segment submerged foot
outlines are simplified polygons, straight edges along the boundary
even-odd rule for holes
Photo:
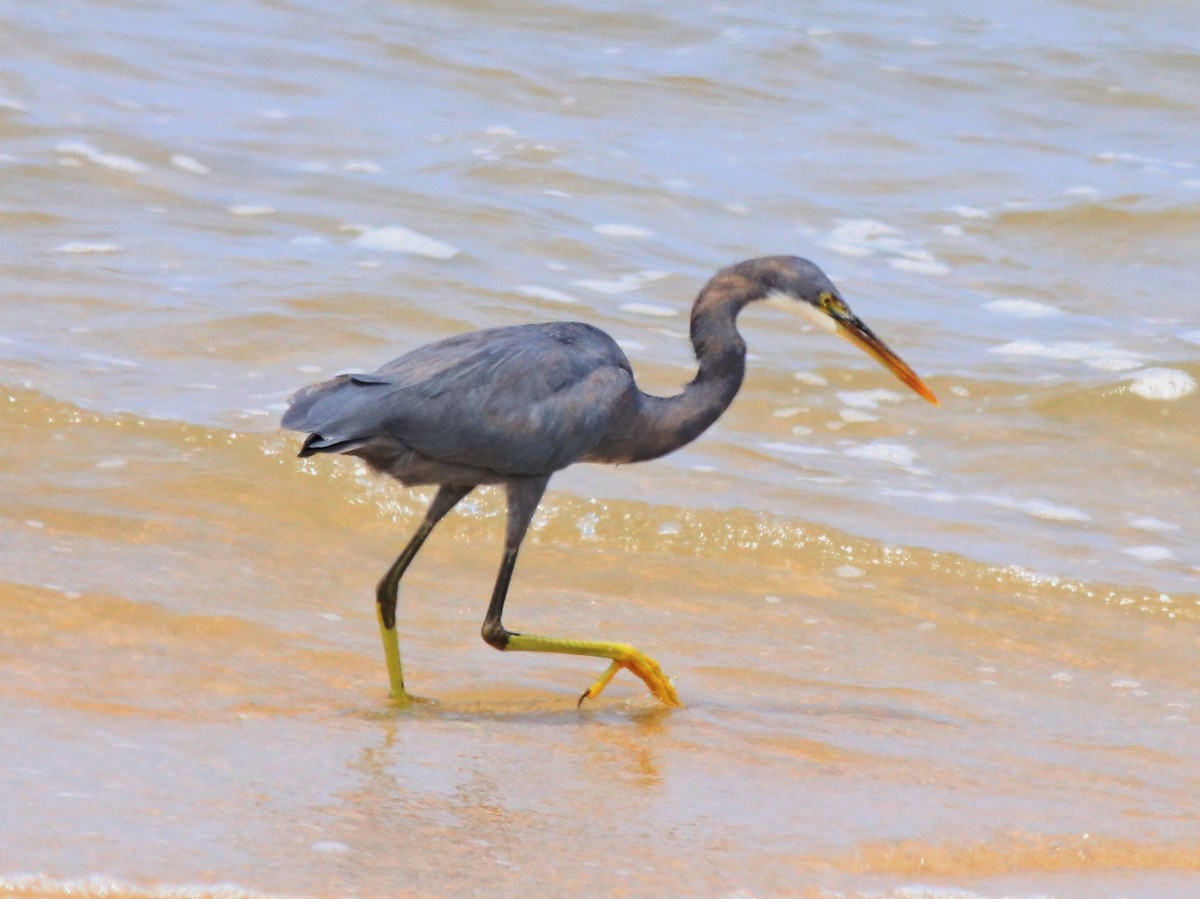
[[[408,693],[405,689],[398,692],[394,689],[389,692],[389,700],[396,708],[408,708],[417,703],[425,701]]]

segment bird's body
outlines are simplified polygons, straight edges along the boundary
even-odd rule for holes
[[[518,548],[551,474],[576,462],[623,463],[655,459],[695,439],[719,417],[735,396],[744,377],[745,345],[736,329],[736,315],[750,302],[773,297],[799,302],[823,316],[891,368],[916,391],[936,403],[929,389],[847,309],[833,286],[814,264],[795,257],[770,257],[743,262],[719,272],[700,293],[692,310],[691,335],[700,370],[675,398],[646,395],[636,385],[628,358],[609,335],[585,323],[561,322],[495,328],[461,335],[420,347],[368,374],[341,375],[295,393],[281,424],[309,434],[299,454],[340,453],[358,456],[374,469],[409,485],[437,484],[440,488],[422,526],[379,585],[377,596],[394,698],[406,701],[394,625],[398,581],[436,522],[478,484],[506,484],[509,506],[506,552],[483,630],[485,639],[495,647],[601,656],[613,660],[609,669],[583,696],[596,696],[621,666],[635,671],[667,704],[679,704],[672,686],[650,658],[626,645],[531,637],[507,632],[499,621]]]
[[[596,453],[595,461],[629,461],[604,458],[603,437],[623,419],[636,415],[638,395],[628,360],[610,336],[588,324],[564,322],[496,328],[460,335],[419,348],[367,375],[345,375],[298,394],[284,425],[313,432],[302,452],[343,452],[361,457],[375,469],[410,485],[441,483],[456,479],[479,484],[495,484],[512,476],[547,475]]]

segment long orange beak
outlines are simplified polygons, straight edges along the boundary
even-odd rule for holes
[[[857,317],[852,316],[847,320],[836,319],[838,333],[870,355],[895,374],[897,378],[926,400],[935,405],[939,405],[939,401],[934,393],[910,367],[880,339]]]

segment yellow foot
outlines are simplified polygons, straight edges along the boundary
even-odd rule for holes
[[[608,659],[612,662],[606,672],[588,688],[579,700],[579,706],[586,699],[598,696],[621,668],[628,669],[645,683],[653,695],[669,706],[683,707],[671,683],[654,660],[629,644],[551,638],[515,633],[507,633],[506,651],[527,651],[589,656]]]
[[[641,679],[647,686],[652,694],[667,706],[683,707],[673,686],[654,659],[631,647],[621,647],[622,651],[621,656],[613,659],[607,670],[580,697],[577,706],[581,707],[584,701],[598,697],[620,669],[626,668]]]
[[[413,696],[406,691],[402,690],[398,693],[394,690],[389,692],[389,698],[393,704],[398,708],[408,708],[421,701],[421,699]]]

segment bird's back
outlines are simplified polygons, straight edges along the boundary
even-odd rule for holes
[[[397,452],[411,451],[422,464],[434,463],[502,475],[547,474],[583,457],[602,438],[610,417],[632,398],[633,384],[628,360],[609,335],[587,324],[565,322],[498,328],[464,334],[418,348],[365,375],[344,375],[303,389],[293,396],[282,426],[310,433],[303,452],[351,452],[372,462],[372,449],[394,460]],[[404,478],[393,462],[377,466]]]

